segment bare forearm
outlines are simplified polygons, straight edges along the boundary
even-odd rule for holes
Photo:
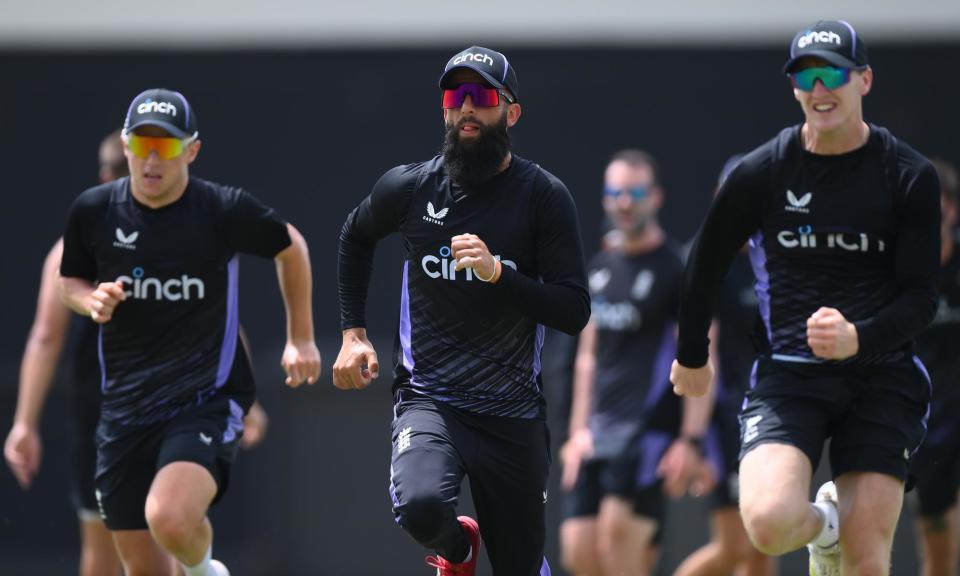
[[[711,392],[699,397],[684,396],[683,413],[681,428],[681,436],[692,438],[701,438],[706,435],[712,413],[714,401],[713,391],[715,386],[710,387]]]
[[[45,401],[53,379],[69,323],[70,311],[60,302],[59,285],[59,268],[62,256],[62,244],[59,240],[51,250],[45,260],[41,280],[36,312],[21,363],[19,386],[15,422],[34,428],[38,425]]]
[[[592,357],[588,359],[578,357],[575,366],[569,428],[569,434],[571,435],[587,427],[589,418],[595,363]]]
[[[90,308],[91,296],[95,289],[95,287],[91,281],[82,278],[60,277],[60,294],[62,302],[73,311],[84,316],[91,316]]]
[[[21,365],[19,387],[16,411],[14,421],[32,427],[38,426],[45,401],[52,383],[62,347],[63,337],[44,338],[32,335],[28,341]]]
[[[706,435],[714,407],[716,395],[716,383],[715,379],[710,385],[706,394],[699,397],[684,397],[683,415],[681,425],[681,436],[692,438],[700,438]],[[709,356],[716,369],[718,365],[719,351],[718,345],[720,328],[718,322],[712,322],[708,333],[710,341],[709,348]],[[716,370],[715,374],[720,373]]]
[[[285,306],[287,321],[287,339],[293,341],[313,341],[314,337],[312,318],[312,290],[311,269],[308,250],[305,240],[293,226],[288,224],[292,243],[276,257],[277,275]]]
[[[580,335],[574,367],[574,374],[569,428],[569,432],[571,436],[577,432],[586,429],[589,419],[596,364],[596,326],[589,322]]]

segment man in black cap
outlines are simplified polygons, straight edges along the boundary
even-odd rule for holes
[[[333,370],[334,384],[343,389],[363,389],[380,374],[377,356],[365,333],[365,302],[376,242],[392,232],[402,233],[407,251],[402,281],[400,321],[394,364],[394,413],[390,491],[397,520],[419,543],[438,552],[427,561],[441,575],[474,575],[482,534],[495,575],[549,574],[543,554],[549,456],[540,360],[545,325],[573,334],[583,328],[590,313],[577,215],[571,196],[561,181],[532,162],[511,153],[508,129],[516,124],[522,114],[516,73],[504,54],[475,45],[450,58],[440,79],[446,132],[441,155],[429,161],[392,168],[378,181],[370,195],[348,216],[340,237],[339,286],[343,345]],[[463,475],[468,475],[479,521],[454,514]]]
[[[748,238],[763,326],[758,335],[765,349],[756,363],[741,418],[740,507],[749,536],[760,551],[777,556],[808,544],[811,574],[888,574],[894,529],[901,510],[909,463],[924,437],[930,390],[924,367],[912,355],[912,339],[930,323],[937,308],[936,281],[939,264],[939,190],[936,172],[925,158],[883,128],[863,121],[862,100],[872,87],[873,75],[862,38],[844,21],[821,21],[795,35],[786,69],[805,119],[747,155],[724,183],[695,241],[682,287],[679,346],[671,377],[678,394],[705,394],[714,372],[707,361],[708,330],[714,302],[728,265]],[[813,505],[807,501],[811,479],[826,439],[831,437],[830,464],[835,481],[822,486]]]
[[[189,167],[201,150],[195,114],[181,93],[156,88],[137,95],[127,112],[123,135],[130,176],[87,190],[78,197],[69,214],[63,246],[61,290],[67,306],[101,324],[98,343],[103,396],[97,442],[96,493],[102,519],[111,531],[127,575],[177,574],[176,558],[187,576],[223,576],[229,573],[221,563],[211,560],[212,529],[206,515],[209,506],[224,494],[237,445],[243,431],[242,417],[254,399],[251,369],[238,335],[238,252],[274,258],[287,314],[288,339],[282,360],[289,386],[317,380],[321,364],[313,335],[310,290],[310,262],[303,236],[247,192],[189,176]]]

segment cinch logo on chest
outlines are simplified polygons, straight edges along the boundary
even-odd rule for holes
[[[456,268],[457,264],[457,260],[451,258],[452,252],[449,246],[442,246],[439,251],[439,257],[431,255],[424,256],[421,261],[421,266],[424,273],[431,278],[435,279],[440,278],[447,280],[456,280],[457,272]],[[498,254],[494,257],[501,262],[502,265],[518,270],[517,264],[510,260],[503,260]],[[467,268],[459,272],[464,273],[464,278],[467,282],[474,280],[474,275],[471,268]]]
[[[449,212],[449,207],[436,211],[432,203],[433,202],[427,202],[427,215],[423,216],[422,219],[427,222],[441,226],[445,225],[442,221]]]
[[[127,297],[140,300],[175,301],[197,299],[202,300],[205,296],[205,285],[202,279],[191,277],[185,274],[177,278],[172,278],[165,280],[154,277],[145,277],[145,270],[137,265],[132,271],[132,276],[124,275],[118,276],[115,280],[123,283]]]
[[[851,232],[815,232],[811,225],[799,226],[796,231],[790,230],[782,230],[776,236],[779,244],[788,249],[815,249],[820,248],[837,249],[849,252],[885,252],[885,243],[882,239],[872,238],[865,233]]]
[[[598,329],[613,331],[631,331],[639,329],[643,323],[641,313],[634,303],[630,301],[614,302],[608,302],[600,300],[593,300],[591,311],[591,319]]]

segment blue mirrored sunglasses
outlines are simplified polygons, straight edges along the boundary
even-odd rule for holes
[[[604,196],[609,197],[616,198],[625,193],[629,194],[634,201],[640,201],[647,197],[650,192],[650,188],[646,186],[639,186],[627,188],[615,188],[607,186],[604,186],[603,192]]]
[[[820,80],[826,90],[834,90],[848,83],[850,79],[850,75],[851,69],[833,66],[810,67],[789,74],[794,86],[799,89],[806,92],[813,92],[816,81]]]

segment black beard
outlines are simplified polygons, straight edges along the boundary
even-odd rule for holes
[[[464,188],[474,188],[492,179],[500,170],[504,160],[510,152],[510,139],[507,128],[507,114],[503,114],[498,122],[491,125],[480,125],[478,136],[467,141],[460,140],[460,128],[468,121],[478,124],[475,120],[464,118],[456,125],[447,125],[441,152],[447,173],[452,181]]]

